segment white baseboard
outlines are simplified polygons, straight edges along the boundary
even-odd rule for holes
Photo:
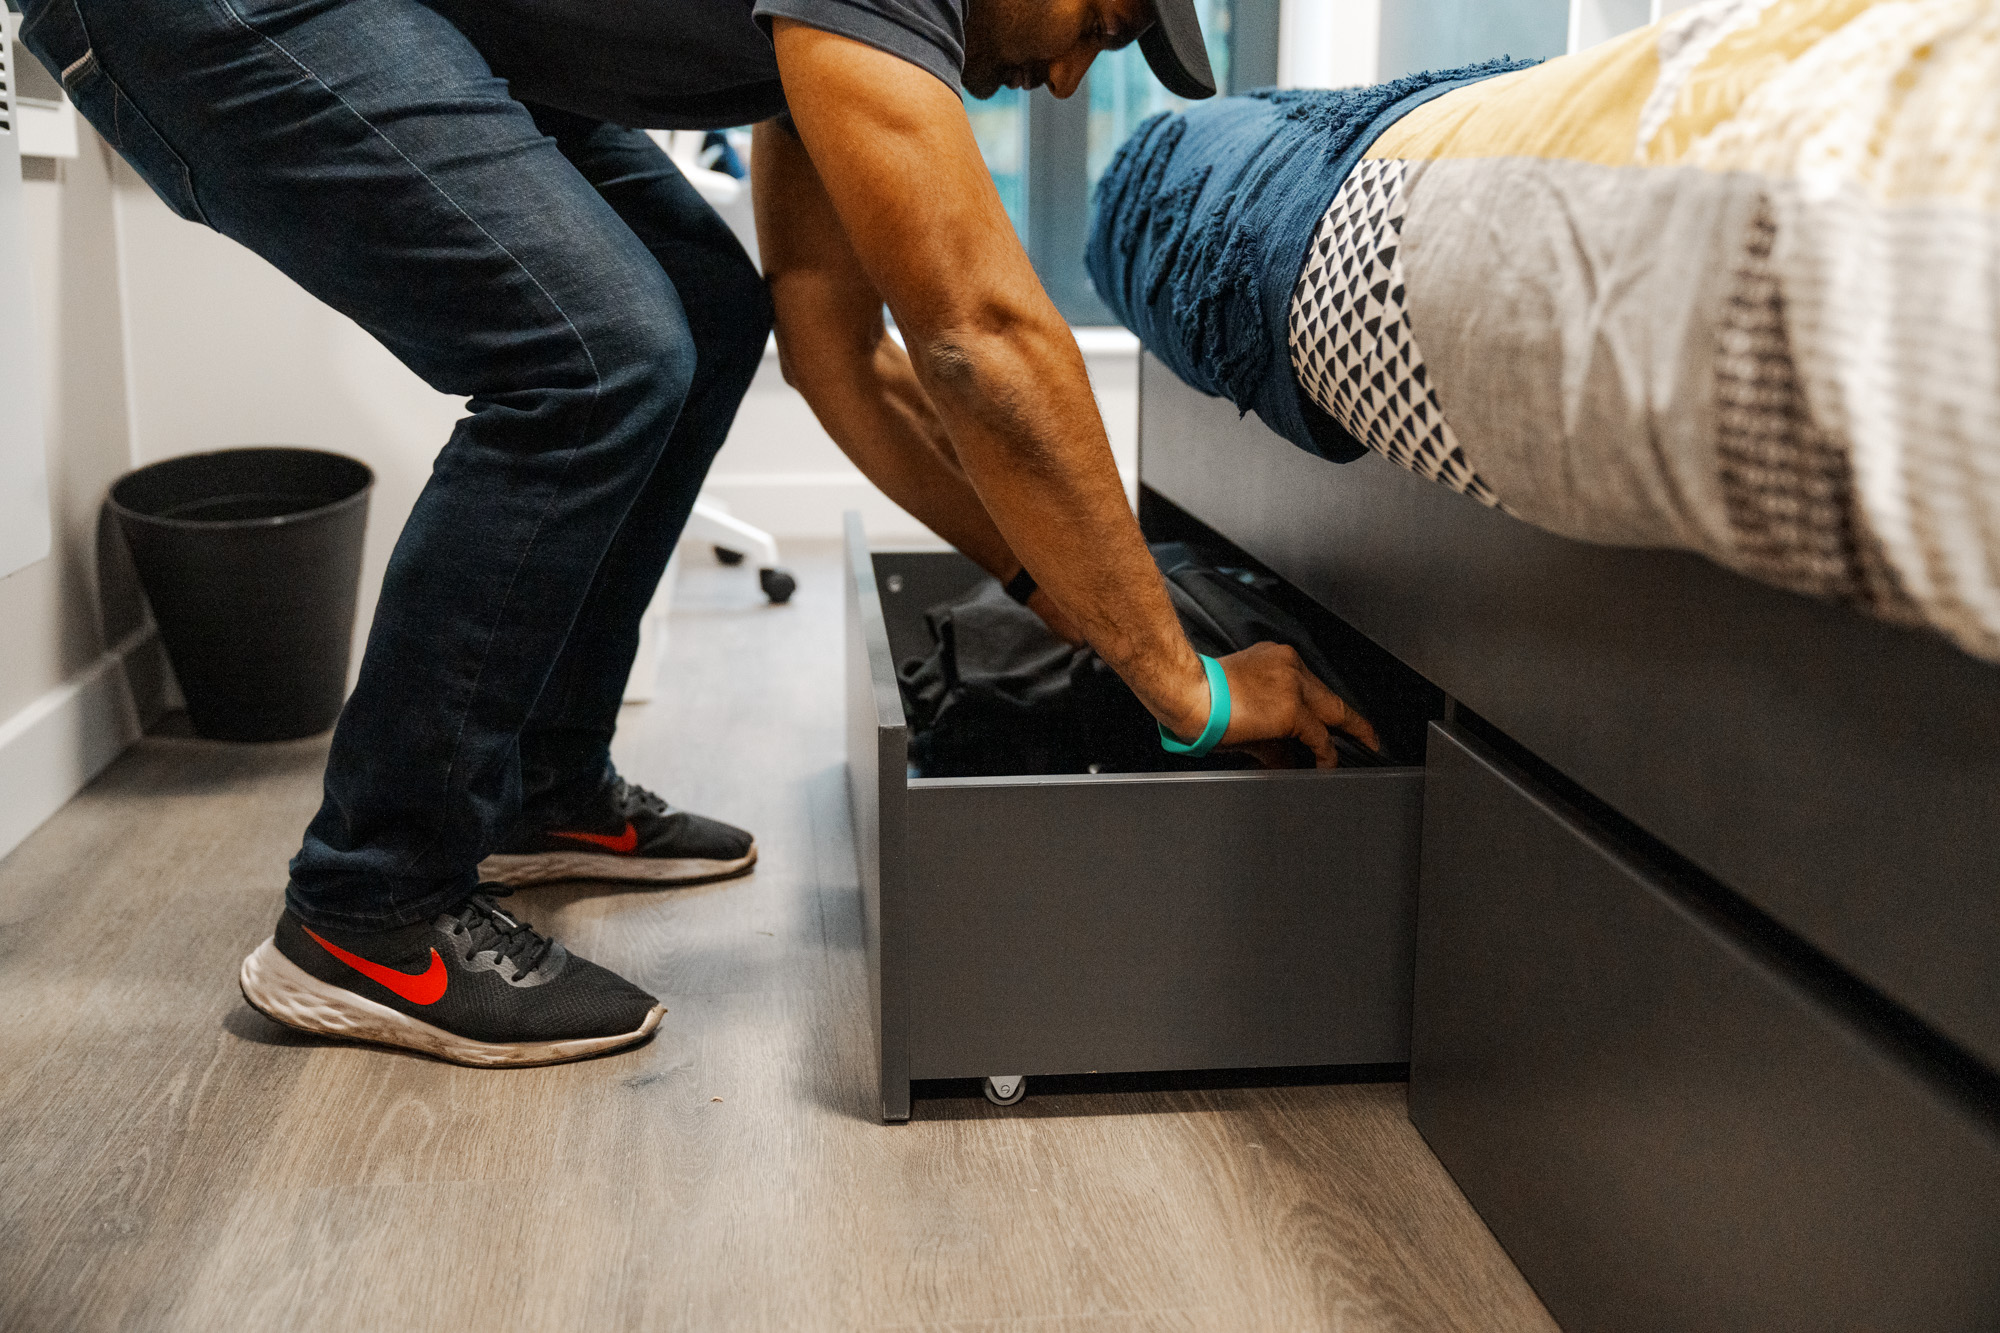
[[[141,653],[156,651],[156,631],[150,625],[132,634],[66,683],[51,690],[0,724],[0,856],[5,856],[142,735],[141,717],[127,673],[127,662]]]

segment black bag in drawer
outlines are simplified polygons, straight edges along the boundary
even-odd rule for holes
[[[1243,753],[1220,752],[1198,759],[1167,754],[1160,746],[1155,721],[1121,679],[1088,646],[1072,646],[1053,635],[1034,612],[1010,599],[997,581],[989,578],[953,602],[934,608],[925,616],[937,647],[928,658],[908,661],[899,672],[909,727],[913,773],[925,777],[996,776],[1042,773],[1183,771],[1256,767],[1256,761]],[[1306,625],[1277,601],[1278,580],[1254,571],[1216,564],[1185,542],[1152,546],[1180,621],[1197,651],[1219,657],[1264,640],[1290,644],[1319,679],[1381,729],[1387,700],[1342,669]],[[1374,766],[1397,762],[1336,731],[1333,736],[1342,766]]]

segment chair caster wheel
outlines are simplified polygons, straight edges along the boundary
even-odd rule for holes
[[[987,1099],[997,1106],[1012,1106],[1021,1101],[1026,1095],[1026,1079],[1024,1075],[997,1075],[985,1077],[984,1092]]]
[[[742,564],[745,558],[744,552],[717,545],[712,548],[717,561],[723,565],[733,567]]]
[[[786,570],[768,568],[759,570],[759,582],[761,588],[771,603],[781,605],[788,602],[796,590],[797,585],[795,577]]]

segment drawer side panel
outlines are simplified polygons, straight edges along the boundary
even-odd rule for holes
[[[845,697],[850,811],[853,817],[869,968],[871,1013],[876,1036],[882,1117],[887,1121],[909,1118],[907,953],[897,915],[902,900],[907,734],[869,551],[858,514],[845,515]]]

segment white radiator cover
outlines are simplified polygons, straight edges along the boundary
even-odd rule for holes
[[[19,16],[7,13],[4,37],[0,37],[0,168],[0,579],[50,555],[51,531],[46,448],[40,403],[42,377],[28,280],[19,143],[19,122],[14,89],[12,29]]]

